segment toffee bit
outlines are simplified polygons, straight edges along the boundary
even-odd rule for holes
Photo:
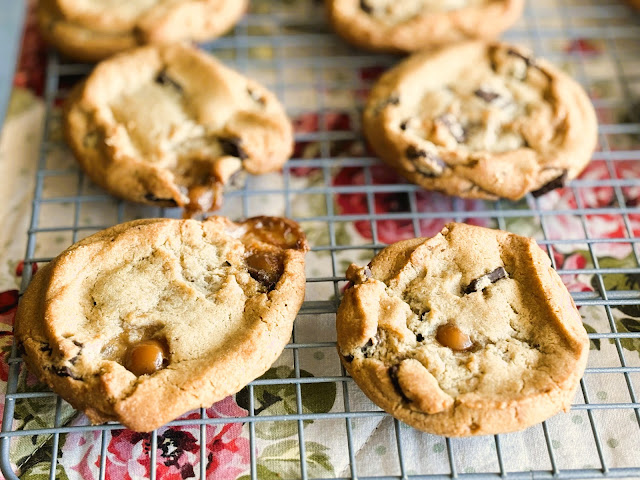
[[[406,396],[401,387],[399,381],[398,377],[399,365],[394,365],[388,368],[388,372],[391,382],[398,395],[400,395],[405,402],[411,402],[411,400]]]
[[[501,279],[509,277],[506,271],[503,267],[499,267],[494,270],[472,281],[464,290],[464,294],[470,294],[474,292],[483,290],[488,286],[496,282]]]
[[[561,175],[560,175],[538,189],[531,192],[534,198],[539,197],[549,192],[558,188],[564,187],[567,179],[568,174],[567,170],[564,170]]]

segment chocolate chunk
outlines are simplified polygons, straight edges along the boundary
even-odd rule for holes
[[[373,11],[373,7],[369,4],[367,0],[360,0],[359,5],[361,10],[368,14],[371,14]]]
[[[79,348],[83,348],[84,346],[85,345],[81,342],[74,340],[73,341],[74,345],[78,346]]]
[[[454,115],[450,114],[444,114],[437,118],[440,122],[446,126],[451,134],[455,139],[459,143],[463,143],[466,139],[466,132],[463,126],[457,120]]]
[[[224,154],[244,160],[249,157],[245,150],[241,146],[242,140],[238,137],[230,137],[226,138],[218,138],[221,147]]]
[[[160,198],[151,193],[148,193],[144,195],[144,199],[149,202],[159,203],[164,204],[169,204],[172,206],[177,206],[177,202],[172,198]]]
[[[228,267],[232,266],[230,265],[232,264],[228,261],[225,261],[223,265],[223,266]]]
[[[373,338],[370,338],[366,344],[362,347],[361,348],[361,349],[364,353],[368,348],[372,347],[374,343],[373,342]]]
[[[479,290],[477,289],[483,290],[488,285],[496,282],[501,279],[509,277],[506,271],[503,267],[499,267],[494,270],[472,281],[464,290],[464,294],[469,294]]]
[[[561,175],[560,175],[538,189],[531,192],[534,197],[539,197],[557,188],[560,188],[564,186],[566,182],[568,174],[567,170],[564,170]]]
[[[77,376],[73,373],[69,367],[65,366],[60,367],[51,365],[51,371],[52,371],[57,375],[61,377],[70,377],[73,379],[77,380],[81,380],[81,377]]]
[[[439,156],[418,148],[412,145],[407,148],[404,155],[410,160],[414,160],[422,158],[426,159],[431,163],[444,170],[448,166]],[[435,170],[427,170],[421,163],[415,163],[414,165],[417,171],[425,176],[434,177],[438,176],[442,173]]]
[[[51,355],[52,351],[52,350],[51,346],[47,343],[43,343],[40,348],[40,351],[48,354]]]
[[[166,70],[162,70],[162,71],[158,73],[154,80],[157,83],[163,86],[169,87],[175,89],[178,93],[182,93],[183,89],[181,85],[167,74]]]
[[[391,381],[397,393],[401,396],[403,400],[407,402],[412,402],[404,393],[400,385],[398,378],[399,365],[396,365],[389,367],[388,372]]]
[[[481,88],[474,91],[474,95],[480,98],[486,102],[489,103],[493,102],[495,100],[501,96],[498,93],[487,90]]]
[[[247,88],[247,92],[248,94],[254,101],[262,106],[265,106],[266,102],[265,98],[257,93],[253,90],[251,88]]]
[[[409,121],[410,120],[405,120],[400,123],[399,128],[403,131],[405,131],[407,128]]]
[[[80,356],[81,355],[77,355],[73,357],[68,361],[73,365],[75,365],[77,362]]]
[[[354,360],[354,356],[349,354],[350,355],[344,355],[343,357],[346,362],[350,363]]]
[[[424,341],[424,336],[421,334],[419,332],[416,336],[416,341],[419,342],[420,342]]]
[[[155,82],[161,85],[171,87],[175,89],[179,92],[184,91],[180,84],[173,79],[167,74],[166,70],[161,70],[155,78]]]
[[[506,53],[509,55],[517,57],[522,59],[528,67],[533,65],[535,64],[535,60],[513,49],[509,48]]]
[[[367,266],[363,269],[363,273],[366,279],[369,279],[373,277],[372,271],[371,270],[369,266]]]

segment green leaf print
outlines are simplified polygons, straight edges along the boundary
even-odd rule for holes
[[[50,478],[50,474],[51,462],[43,462],[35,465],[27,470],[20,476],[21,480],[47,480]],[[68,477],[62,465],[58,464],[57,463],[55,477],[58,480],[68,480]]]
[[[256,415],[284,415],[297,413],[296,392],[295,384],[282,384],[280,385],[261,385],[254,387],[254,411]],[[315,384],[301,384],[301,392],[303,413],[325,413],[331,410],[335,401],[336,393],[336,385],[332,383],[319,383]],[[297,433],[297,422],[292,421],[284,422],[256,422],[256,435],[260,438],[273,440],[286,438]],[[290,367],[282,366],[268,370],[260,379],[276,379],[295,378],[295,372]],[[237,404],[246,409],[249,409],[249,389],[245,388],[236,395]],[[311,373],[301,370],[300,376],[304,378],[313,377]],[[304,426],[314,422],[310,420],[306,420]]]
[[[640,274],[634,273],[620,273],[618,274],[606,274],[602,275],[604,285],[607,290],[636,290],[640,289]],[[618,259],[610,257],[604,257],[600,258],[598,263],[600,268],[632,268],[637,266],[632,253],[623,259]],[[627,315],[635,317],[640,317],[640,305],[619,305],[614,307]],[[591,284],[595,291],[600,292],[597,274],[591,277]]]
[[[635,333],[640,332],[640,321],[636,319],[632,318],[624,317],[626,318],[616,319],[616,327],[619,333]],[[640,356],[640,338],[621,338],[620,341],[622,347],[628,350],[632,351],[636,351]]]
[[[258,464],[264,467],[269,471],[279,475],[274,478],[300,478],[300,455],[299,444],[297,440],[283,440],[266,447],[260,455],[258,459]],[[334,469],[327,454],[328,447],[316,442],[305,442],[307,475],[310,477],[318,477],[325,478],[334,476]]]
[[[600,339],[590,339],[590,349],[600,350],[601,346],[601,342]],[[597,332],[594,328],[587,324],[583,322],[583,325],[585,329],[588,333],[597,333]]]

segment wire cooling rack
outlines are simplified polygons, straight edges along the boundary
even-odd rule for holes
[[[603,178],[583,176],[562,191],[575,200],[567,206],[530,197],[521,202],[467,202],[454,198],[424,206],[419,188],[405,183],[379,179],[379,163],[365,148],[336,151],[336,144],[363,145],[359,124],[360,110],[375,73],[397,61],[394,57],[363,52],[346,45],[327,28],[320,2],[309,0],[273,2],[254,0],[251,11],[231,34],[205,47],[229,64],[264,83],[283,100],[293,118],[310,115],[317,120],[316,128],[296,134],[297,146],[314,145],[318,151],[307,160],[300,152],[285,166],[281,177],[249,178],[245,186],[227,193],[223,215],[235,208],[244,216],[260,214],[266,198],[283,206],[281,212],[308,227],[313,225],[326,233],[316,238],[309,258],[323,259],[327,271],[308,275],[308,293],[285,353],[292,364],[293,378],[255,380],[248,388],[248,415],[239,417],[209,418],[202,409],[195,419],[174,421],[169,428],[194,424],[200,431],[199,470],[193,474],[205,479],[205,437],[208,426],[240,423],[249,434],[250,464],[247,473],[252,479],[262,478],[258,467],[256,430],[261,422],[288,422],[296,426],[293,478],[311,478],[305,439],[307,422],[330,422],[335,442],[344,445],[345,467],[334,474],[342,478],[381,478],[359,457],[367,446],[355,445],[357,422],[386,418],[391,432],[376,449],[387,452],[395,466],[383,478],[507,478],[511,479],[640,477],[640,454],[632,441],[640,442],[640,365],[637,352],[624,347],[640,340],[640,331],[619,326],[618,310],[640,307],[639,283],[611,286],[613,276],[637,279],[640,274],[638,252],[640,207],[627,195],[640,181],[618,174],[619,167],[640,160],[640,108],[630,108],[640,97],[640,19],[628,6],[615,0],[529,0],[523,19],[503,38],[530,46],[536,53],[568,69],[590,94],[600,117],[599,146],[593,161],[606,172]],[[593,346],[614,349],[605,362],[594,351],[572,408],[573,422],[584,451],[578,462],[567,466],[556,450],[570,430],[553,423],[557,417],[535,427],[522,448],[538,451],[538,465],[519,464],[508,434],[485,438],[494,457],[493,467],[477,467],[472,457],[461,455],[474,439],[441,439],[413,431],[371,405],[353,400],[361,394],[353,382],[338,365],[334,375],[307,377],[301,360],[312,351],[334,356],[335,337],[322,338],[300,334],[302,327],[323,320],[332,325],[344,277],[344,263],[368,258],[385,245],[384,227],[401,225],[419,237],[429,225],[450,220],[477,222],[531,233],[548,252],[580,307],[599,311],[604,326],[589,333]],[[48,261],[68,245],[100,229],[140,216],[180,216],[178,211],[135,206],[115,200],[90,184],[72,161],[52,162],[49,153],[60,143],[56,104],[67,95],[69,86],[90,71],[90,66],[68,63],[52,52],[48,57],[45,97],[46,109],[22,288],[30,282],[30,264]],[[14,478],[9,461],[10,445],[21,437],[47,435],[51,442],[49,478],[57,478],[60,435],[76,432],[97,432],[100,446],[95,478],[104,478],[108,435],[123,428],[119,425],[64,424],[64,402],[49,391],[22,391],[19,386],[21,359],[13,346],[0,443],[0,467],[7,478]],[[292,385],[295,389],[295,412],[267,416],[255,410],[255,390],[266,385]],[[35,398],[49,399],[51,425],[32,425],[27,429],[12,430],[17,403]],[[336,401],[330,412],[310,413],[304,409],[303,389],[311,383],[335,385]],[[620,442],[624,461],[614,460],[608,449],[614,445],[604,434],[622,413],[631,429]],[[557,252],[581,247],[587,263],[556,265]],[[355,225],[369,232],[370,239],[356,245],[341,241],[341,232]],[[596,235],[592,227],[600,220],[618,219],[619,231],[614,235]],[[148,451],[151,478],[158,476],[158,435],[153,433]],[[614,263],[604,252],[621,245],[629,248],[631,263]],[[294,205],[306,198],[320,203],[320,213],[302,214]],[[593,386],[605,375],[621,386],[616,396]],[[331,177],[339,170],[360,172],[363,180],[337,183]],[[364,210],[346,211],[336,199],[361,198]],[[381,210],[379,200],[391,194],[402,194],[403,202]],[[573,279],[590,274],[592,289],[576,288]],[[439,442],[432,450],[415,453],[414,442]],[[607,204],[593,206],[590,195],[610,195]],[[329,124],[336,111],[347,120],[342,127]],[[68,212],[67,221],[50,222],[63,210]],[[316,181],[307,185],[298,181],[306,175],[315,175]],[[566,226],[558,236],[556,223]],[[93,222],[83,218],[91,209]]]

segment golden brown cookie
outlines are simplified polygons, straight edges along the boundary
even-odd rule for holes
[[[140,220],[118,225],[97,233],[72,246],[38,272],[20,302],[14,330],[28,367],[74,407],[84,411],[94,423],[115,420],[136,431],[150,431],[194,408],[207,406],[237,391],[266,371],[277,358],[290,338],[293,322],[305,296],[304,256],[308,248],[304,234],[293,221],[275,217],[256,217],[237,224],[223,217],[210,217],[206,221],[161,219]]]
[[[70,58],[85,61],[98,61],[138,45],[170,43],[186,40],[203,41],[214,39],[229,30],[242,16],[248,5],[248,0],[174,0],[169,2],[158,0],[133,0],[125,2],[109,0],[40,0],[38,7],[38,18],[41,31],[45,40]]]
[[[353,44],[367,49],[396,52],[407,52],[446,45],[470,39],[494,39],[518,20],[523,10],[524,0],[327,0],[329,18],[337,33]]]
[[[584,90],[566,74],[544,60],[534,58],[527,50],[507,44],[471,42],[437,50],[416,54],[384,74],[371,91],[364,114],[364,133],[371,146],[381,158],[409,180],[427,189],[468,198],[496,199],[500,197],[516,201],[529,192],[540,195],[576,177],[589,162],[597,140],[597,123],[594,109]]]
[[[292,127],[284,109],[273,94],[257,83],[224,66],[205,52],[185,45],[176,44],[167,46],[147,46],[121,54],[99,63],[84,83],[75,88],[66,104],[63,122],[66,138],[83,170],[99,185],[115,195],[132,201],[162,206],[184,206],[188,215],[214,210],[220,207],[224,186],[233,175],[242,171],[258,175],[279,170],[289,157],[293,143]]]
[[[587,361],[589,340],[571,296],[543,252],[533,240],[503,231],[452,223],[431,239],[419,238],[398,242],[381,251],[366,268],[350,267],[346,275],[352,284],[345,293],[337,315],[338,349],[345,368],[371,400],[395,417],[420,430],[446,436],[464,436],[503,433],[523,429],[569,408]]]

